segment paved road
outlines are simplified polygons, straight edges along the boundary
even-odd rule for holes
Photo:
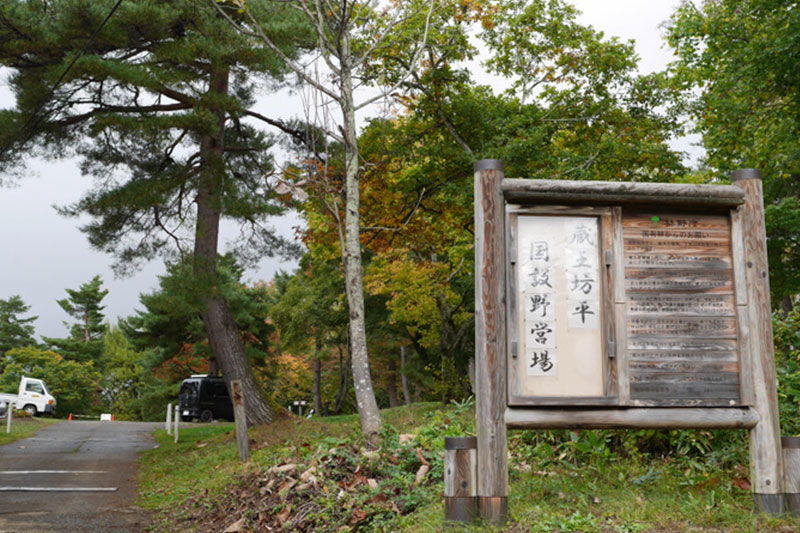
[[[133,505],[136,495],[136,462],[138,451],[154,447],[151,434],[156,425],[152,423],[71,421],[49,426],[32,437],[0,447],[0,533],[35,532],[140,532],[150,523],[147,514]],[[66,488],[72,491],[54,491]],[[32,488],[40,490],[25,491]]]

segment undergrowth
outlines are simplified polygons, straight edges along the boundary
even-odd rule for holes
[[[157,436],[161,447],[147,452],[142,459],[140,504],[158,512],[152,531],[440,531],[444,528],[442,495],[444,437],[474,434],[474,409],[471,401],[444,407],[437,404],[421,404],[383,411],[379,449],[373,452],[363,449],[357,416],[310,419],[285,418],[269,426],[250,429],[252,461],[239,463],[231,424],[217,424],[181,430],[181,442],[177,445],[161,430]],[[591,531],[614,532],[661,531],[798,531],[800,522],[790,517],[772,517],[753,513],[747,463],[746,433],[730,431],[518,431],[509,433],[510,522],[501,529],[479,524],[461,528],[467,531]]]

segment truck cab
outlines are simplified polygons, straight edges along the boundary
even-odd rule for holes
[[[4,401],[14,408],[24,410],[30,415],[45,414],[55,414],[57,402],[54,397],[49,392],[45,383],[40,379],[22,376],[17,395],[4,394],[0,394],[0,401]]]
[[[187,421],[198,419],[202,422],[210,422],[215,419],[224,419],[234,421],[232,403],[226,386],[222,377],[211,375],[194,375],[182,382],[179,394],[179,408],[182,420]]]

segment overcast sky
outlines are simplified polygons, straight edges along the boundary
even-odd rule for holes
[[[111,322],[130,315],[139,307],[139,293],[152,291],[157,285],[157,276],[164,271],[160,261],[148,265],[132,277],[116,279],[110,269],[111,258],[90,248],[84,236],[78,229],[79,221],[63,218],[56,214],[52,206],[69,204],[80,198],[91,181],[81,176],[75,161],[47,162],[37,161],[29,166],[34,173],[22,180],[16,188],[0,188],[0,299],[17,294],[31,307],[30,315],[38,315],[36,330],[38,336],[62,337],[68,334],[62,322],[69,319],[55,301],[66,296],[65,289],[78,287],[100,273],[109,292],[105,300],[107,316]],[[672,52],[662,43],[660,26],[670,15],[678,4],[677,0],[580,0],[574,3],[583,13],[581,22],[592,26],[610,36],[617,36],[624,40],[634,39],[641,60],[640,68],[644,73],[662,69],[672,57]],[[269,280],[278,269],[292,270],[294,265],[265,258],[258,269],[246,273],[247,280]],[[283,234],[290,235],[299,222],[291,216],[274,223]],[[8,92],[0,89],[0,107],[10,107],[12,103]],[[271,102],[263,102],[265,108],[283,107],[287,116],[292,113],[290,105],[276,106]],[[688,143],[682,142],[678,147],[688,151]]]

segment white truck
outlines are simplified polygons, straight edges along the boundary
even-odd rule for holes
[[[49,392],[44,382],[39,379],[23,376],[20,381],[18,395],[0,393],[0,402],[4,401],[9,405],[16,409],[21,409],[32,415],[43,414],[54,414],[56,409],[57,404],[55,399]]]

